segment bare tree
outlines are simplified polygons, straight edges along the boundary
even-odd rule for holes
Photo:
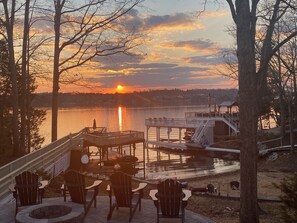
[[[4,19],[5,20],[1,19],[1,22],[5,28],[6,33],[5,37],[8,44],[9,60],[9,68],[12,87],[13,112],[13,126],[12,130],[14,155],[16,156],[20,155],[20,142],[19,144],[20,138],[19,128],[18,126],[19,122],[18,118],[19,114],[19,101],[17,81],[17,72],[15,60],[14,41],[14,29],[16,6],[16,1],[14,0],[9,1],[7,0],[2,0],[0,3],[2,3],[4,14]]]
[[[71,5],[67,0],[54,0],[54,51],[53,74],[52,105],[52,142],[57,139],[58,96],[61,83],[65,82],[76,81],[68,75],[74,70],[85,65],[93,59],[97,57],[108,56],[119,53],[126,53],[137,45],[135,41],[139,35],[130,28],[124,27],[123,17],[131,10],[142,2],[142,0],[89,0],[79,5]]]
[[[261,101],[261,105],[259,117],[259,128],[262,127],[263,122],[263,118],[268,120],[269,123],[270,118],[274,118],[277,125],[281,126],[281,134],[284,138],[285,122],[285,118],[288,107],[289,94],[292,98],[292,107],[293,119],[292,126],[296,121],[297,107],[296,85],[296,52],[296,37],[294,37],[284,46],[275,53],[269,64],[269,71],[267,79],[267,92],[263,96],[263,101]],[[224,62],[224,69],[220,69],[218,72],[222,75],[234,80],[238,80],[238,61],[236,55],[236,50],[232,48],[221,52]],[[282,37],[292,30],[292,27],[296,27],[296,16],[288,13],[277,22],[272,41],[272,45],[275,45],[281,41],[282,41]],[[255,47],[256,53],[256,61],[260,61],[261,55],[261,50],[265,36],[263,34],[260,29],[256,37]],[[269,14],[270,8],[264,7],[263,6],[260,18],[257,20],[261,20],[262,27],[267,25],[265,21],[269,21],[271,18],[264,16]],[[227,31],[235,38],[234,31],[235,27],[231,26]],[[287,87],[289,83],[291,87]],[[293,93],[288,94],[289,91]]]
[[[272,57],[278,50],[281,47],[297,34],[294,29],[277,44],[273,45],[272,40],[276,23],[290,10],[295,10],[294,6],[295,2],[291,1],[283,1],[279,0],[273,1],[263,1],[261,5],[259,0],[226,0],[229,5],[232,17],[236,25],[237,48],[238,66],[239,85],[240,129],[240,133],[242,144],[240,155],[240,176],[241,180],[240,193],[240,223],[259,222],[257,199],[257,160],[258,156],[257,141],[257,119],[259,111],[258,106],[261,101],[264,87],[266,84],[266,80],[269,62]],[[270,9],[267,15],[269,16],[268,24],[260,30],[258,20],[263,8]],[[259,30],[263,35],[263,43],[258,50],[260,53],[260,60],[256,64],[256,34]]]
[[[43,120],[44,112],[32,108],[30,96],[36,88],[35,79],[29,71],[29,61],[33,54],[32,50],[35,52],[37,47],[41,46],[41,41],[39,45],[34,47],[34,50],[30,48],[30,36],[31,19],[28,17],[33,16],[33,9],[30,10],[30,0],[26,0],[25,2],[9,1],[0,1],[2,7],[0,9],[1,14],[0,18],[1,26],[5,28],[0,30],[1,38],[5,47],[7,43],[9,67],[5,70],[10,74],[9,79],[9,83],[7,87],[8,94],[13,96],[9,99],[13,105],[13,122],[12,129],[14,153],[15,156],[23,155],[31,151],[31,144],[35,148],[39,148],[43,140],[38,133],[38,127]],[[30,128],[30,123],[34,120],[34,128]],[[6,103],[6,109],[11,109]],[[10,84],[12,89],[12,94],[10,90]],[[22,35],[20,30],[23,30]],[[20,37],[23,39],[18,39]],[[36,0],[34,2],[35,5]]]
[[[297,98],[296,95],[297,91],[296,84],[296,72],[297,42],[297,38],[294,37],[283,47],[275,54],[270,63],[270,69],[271,73],[270,78],[273,83],[275,87],[275,91],[278,92],[277,104],[280,108],[280,121],[282,137],[286,136],[285,135],[285,119],[289,120],[291,148],[294,149],[294,136],[293,129],[296,124],[296,116],[297,112],[296,107],[297,103],[296,102]],[[295,15],[290,15],[286,20],[281,22],[278,26],[277,34],[278,40],[283,33],[281,31],[291,30],[291,26],[296,27],[296,20]]]
[[[27,81],[28,75],[27,71],[28,65],[27,61],[28,61],[27,57],[29,33],[29,14],[30,0],[26,0],[25,4],[24,19],[23,33],[22,54],[21,77],[21,91],[20,98],[21,118],[20,139],[20,144],[24,147],[21,151],[24,155],[26,151],[25,147],[26,143],[25,144],[26,138],[26,129],[27,123],[26,119],[27,109],[26,110],[27,104],[27,96],[26,98],[27,92]]]

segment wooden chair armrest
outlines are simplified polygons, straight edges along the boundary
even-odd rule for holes
[[[8,188],[9,188],[10,192],[12,192],[12,193],[16,192],[15,185],[16,184],[10,184]]]
[[[192,195],[190,190],[186,189],[183,189],[183,194],[184,192],[185,196],[182,200],[183,201],[187,201],[191,196]]]
[[[84,188],[87,190],[92,189],[97,187],[103,182],[100,180],[95,180],[93,184],[90,186]]]
[[[111,202],[112,192],[111,186],[109,185],[108,184],[106,190],[110,199],[110,203]]]
[[[66,189],[65,186],[65,184],[62,184],[60,188],[62,190]]]
[[[50,183],[46,180],[42,180],[44,181],[40,181],[40,185],[41,184],[38,189],[43,189]],[[16,191],[15,186],[15,184],[11,184],[9,185],[9,189],[11,192],[15,192]],[[61,188],[62,190],[62,187]]]
[[[147,183],[140,183],[138,187],[137,188],[132,190],[133,194],[134,193],[138,191],[143,190],[147,185]]]
[[[46,180],[42,180],[44,181],[40,181],[40,185],[41,184],[39,187],[39,189],[43,189],[50,183]]]
[[[67,192],[66,189],[67,189],[65,184],[62,184],[60,188],[61,191],[64,198],[64,202],[66,202],[66,196]]]
[[[186,189],[183,189],[183,193],[185,194],[185,197],[181,200],[186,201],[191,197],[191,191]],[[156,196],[156,195],[158,191],[157,189],[153,189],[152,191],[151,189],[149,194],[153,201],[154,200],[158,200]]]
[[[156,195],[158,191],[157,189],[152,189],[151,191],[150,189],[149,195],[152,199],[153,201],[157,201],[158,200],[156,196]]]

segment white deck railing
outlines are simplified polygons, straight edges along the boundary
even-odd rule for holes
[[[71,150],[80,146],[82,142],[81,135],[82,135],[82,131],[75,134],[71,134],[60,139],[42,148],[17,159],[5,165],[0,168],[0,202],[6,196],[10,194],[8,188],[10,184],[14,183],[14,177],[26,170],[33,171],[42,169],[49,173],[53,177],[57,175],[68,168],[70,163],[70,150]]]
[[[15,177],[26,170],[34,172],[38,170],[42,170],[49,174],[52,178],[60,174],[61,172],[66,170],[70,165],[70,151],[73,149],[83,149],[83,145],[84,141],[95,142],[97,146],[102,145],[125,143],[132,141],[144,141],[144,133],[136,131],[124,131],[107,133],[105,127],[90,128],[86,127],[77,133],[66,136],[42,148],[17,159],[5,165],[0,168],[0,203],[4,203],[10,198],[8,189],[10,184],[14,183]]]
[[[186,112],[185,114],[185,118],[165,118],[167,117],[159,118],[153,118],[145,119],[145,125],[148,127],[166,127],[187,128],[198,128],[201,124],[202,123],[206,121],[222,121],[226,123],[229,127],[233,129],[236,134],[239,133],[239,128],[238,123],[234,122],[234,117],[225,113],[210,113],[190,112]]]

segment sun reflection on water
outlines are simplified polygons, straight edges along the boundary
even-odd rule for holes
[[[118,115],[119,127],[119,131],[122,131],[123,126],[122,123],[122,108],[120,105],[118,108]]]

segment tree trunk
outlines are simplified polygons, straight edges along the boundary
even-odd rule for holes
[[[30,53],[27,49],[27,62],[28,66],[26,72],[27,70],[27,76],[28,78],[26,84],[26,91],[28,92],[26,95],[26,118],[27,116],[26,125],[26,134],[27,138],[26,147],[28,152],[31,152],[31,118],[32,114],[31,101],[31,96],[32,92],[30,92],[31,81],[31,77],[29,76],[30,72],[29,59],[30,61]],[[28,50],[29,48],[30,50],[30,41],[28,38]]]
[[[21,87],[21,98],[20,102],[21,112],[21,120],[20,141],[20,145],[22,145],[22,149],[21,147],[20,150],[21,154],[25,154],[30,151],[27,151],[26,142],[26,125],[27,127],[26,116],[27,112],[26,109],[27,99],[26,95],[30,93],[28,92],[27,91],[27,55],[28,46],[29,24],[29,10],[30,0],[26,0],[25,10],[24,23],[23,37],[22,56],[22,60]]]
[[[240,135],[242,142],[242,146],[240,152],[240,219],[241,223],[259,223],[257,203],[257,159],[258,155],[257,146],[257,95],[256,74],[256,70],[253,33],[252,20],[249,9],[249,0],[243,0],[241,1],[236,1],[237,17],[237,47],[239,83],[239,107],[240,111],[239,115],[240,123]]]
[[[291,151],[295,150],[294,149],[294,134],[293,119],[292,104],[292,100],[289,100],[288,106],[289,118],[289,125],[290,135],[290,139]]]
[[[13,147],[13,152],[14,156],[19,156],[20,154],[19,133],[19,100],[18,91],[17,78],[17,74],[14,55],[14,48],[13,29],[14,25],[15,5],[15,0],[11,0],[11,13],[9,16],[7,1],[3,1],[2,3],[5,11],[6,27],[7,35],[8,46],[9,58],[9,68],[11,81],[12,85],[13,115],[12,125]]]
[[[293,93],[292,91],[293,101],[292,99],[293,107],[292,111],[293,115],[293,128],[296,128],[297,126],[297,92],[297,88],[296,71],[297,62],[296,58],[297,54],[297,48],[295,44],[293,48],[292,46],[293,53],[292,53],[294,58],[291,70],[292,69],[293,87]],[[295,24],[295,28],[297,29],[296,24],[296,19],[294,19]],[[296,38],[294,38],[294,39],[296,45]]]
[[[9,56],[10,60],[10,66],[11,76],[12,88],[13,108],[13,124],[12,128],[13,140],[13,144],[14,156],[18,156],[22,154],[20,154],[19,134],[19,103],[18,90],[17,83],[16,70],[15,66],[14,53],[13,46],[8,48],[11,55]],[[12,39],[8,38],[10,42]]]
[[[26,114],[27,119],[26,122],[26,134],[27,138],[26,147],[28,152],[31,152],[31,121],[30,123],[31,117],[31,109],[29,105],[29,103],[31,100],[31,94],[28,93],[27,96]],[[29,86],[26,88],[29,89]],[[28,83],[27,83],[28,85],[30,84]]]
[[[283,92],[284,91],[280,90],[280,95],[279,93],[280,97],[280,128],[281,126],[280,131],[281,139],[284,140],[285,136],[285,104],[284,99]]]
[[[60,50],[60,46],[59,48],[60,40],[60,36],[61,16],[61,10],[63,6],[62,6],[60,1],[57,1],[55,7],[55,18],[54,22],[55,36],[54,58],[53,73],[53,80],[52,101],[52,142],[56,140],[57,140],[57,136],[58,128],[57,130],[58,116],[58,105],[59,85],[59,70]]]
[[[58,93],[59,87],[58,78],[59,77],[55,76],[55,72],[54,71],[53,84],[52,101],[52,142],[53,142],[57,140],[57,128],[58,110]]]

